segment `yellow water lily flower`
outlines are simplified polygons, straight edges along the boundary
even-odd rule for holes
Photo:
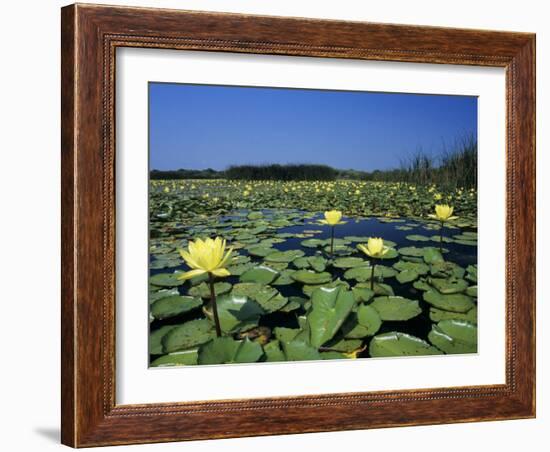
[[[370,257],[375,258],[379,258],[385,255],[389,251],[389,247],[385,246],[382,238],[373,238],[369,238],[366,247],[364,244],[360,244],[356,247]]]
[[[353,359],[357,359],[358,355],[366,349],[366,345],[362,347],[357,349],[350,352],[344,352],[343,354],[346,358]]]
[[[320,223],[325,224],[332,226],[339,224],[345,224],[345,222],[340,221],[342,217],[342,211],[332,210],[324,212],[325,219],[324,220],[320,220]]]
[[[208,238],[204,241],[199,238],[194,241],[189,242],[187,251],[182,249],[178,250],[181,256],[192,270],[186,272],[177,278],[180,280],[186,280],[202,274],[207,273],[220,277],[230,276],[230,272],[225,267],[231,255],[233,248],[230,248],[226,253],[226,240],[218,237],[214,239]]]
[[[454,208],[448,205],[445,204],[435,205],[435,214],[430,214],[429,217],[432,218],[436,219],[443,222],[444,221],[452,220],[458,218],[457,216],[452,216]]]
[[[435,195],[434,193],[434,199],[438,201],[442,199],[442,195],[440,193],[436,193]]]

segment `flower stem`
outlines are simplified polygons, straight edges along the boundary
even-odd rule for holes
[[[211,298],[212,308],[215,326],[217,338],[221,336],[221,329],[218,314],[216,298],[214,286],[214,278],[212,274],[213,273],[208,273],[209,277],[209,281]]]
[[[331,226],[331,244],[330,253],[331,259],[333,255],[333,251],[334,235],[334,226]]]
[[[375,266],[376,264],[373,258],[372,263],[371,278],[371,282],[370,289],[373,290],[374,290],[374,278]]]
[[[440,232],[440,252],[442,255],[442,249],[443,237],[443,233],[444,223],[445,222],[441,221]]]

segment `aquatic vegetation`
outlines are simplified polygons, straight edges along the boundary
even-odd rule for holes
[[[221,277],[229,276],[230,272],[225,267],[232,253],[232,247],[225,253],[226,240],[216,236],[216,239],[206,238],[203,242],[200,238],[189,242],[187,251],[180,249],[179,252],[181,256],[192,270],[186,272],[177,277],[178,280],[185,280],[205,274],[208,274],[208,281],[210,288],[210,301],[212,305],[213,314],[217,336],[221,336],[221,331],[216,302],[216,294],[214,282],[214,276]]]
[[[331,359],[343,359],[434,354],[471,353],[477,351],[477,207],[475,191],[457,188],[449,191],[433,185],[336,180],[325,181],[225,180],[221,179],[181,180],[151,180],[150,193],[150,265],[149,296],[150,334],[149,349],[151,366],[168,366]],[[440,194],[445,203],[434,207],[435,194]]]

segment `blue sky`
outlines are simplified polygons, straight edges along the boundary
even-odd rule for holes
[[[469,134],[477,135],[477,97],[291,89],[149,83],[149,124],[150,168],[159,170],[212,168],[220,171],[231,165],[273,163],[319,163],[342,169],[371,170],[397,168],[401,161],[419,148],[436,155],[446,145],[452,145],[456,139]]]

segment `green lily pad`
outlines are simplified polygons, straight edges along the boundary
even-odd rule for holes
[[[198,349],[193,349],[167,354],[160,357],[151,362],[150,367],[171,367],[187,365],[196,365],[198,358]]]
[[[333,288],[338,287],[349,288],[349,284],[348,283],[337,278],[337,279],[329,283],[326,283],[314,285],[304,285],[302,289],[302,291],[305,295],[310,296],[317,289],[322,287],[327,288]]]
[[[151,312],[154,318],[160,320],[183,314],[202,305],[202,301],[200,299],[192,297],[175,295],[159,299],[151,307]]]
[[[319,351],[305,341],[301,340],[293,340],[289,342],[281,342],[282,348],[287,362],[288,361],[297,361],[316,360],[320,360],[321,358]]]
[[[225,333],[231,333],[243,331],[257,326],[260,318],[264,313],[263,308],[254,300],[245,296],[236,294],[234,291],[229,294],[222,295],[217,300],[218,315],[221,329]]]
[[[356,286],[352,288],[352,292],[356,302],[361,303],[368,302],[375,295],[374,291],[369,288],[365,287],[358,287]]]
[[[369,353],[371,357],[385,357],[408,356],[437,355],[443,353],[425,341],[417,337],[405,333],[397,332],[389,332],[372,337],[369,347]]]
[[[253,256],[260,257],[264,257],[276,251],[276,249],[271,247],[267,247],[262,245],[254,245],[246,248],[249,254]]]
[[[431,306],[429,314],[431,322],[438,322],[442,320],[448,320],[452,319],[459,320],[464,320],[477,325],[477,309],[475,306],[468,311],[464,313],[460,313],[442,310]]]
[[[276,251],[269,254],[264,258],[268,262],[283,262],[288,263],[300,257],[304,256],[305,253],[301,250],[290,250],[286,251]]]
[[[477,298],[477,285],[475,286],[471,286],[467,288],[465,293],[469,296]]]
[[[385,321],[401,321],[408,320],[415,317],[421,313],[422,311],[417,300],[412,300],[397,296],[384,296],[382,297],[376,297],[370,306],[374,308],[379,314],[381,319]]]
[[[416,271],[412,270],[405,270],[396,275],[396,279],[402,284],[411,282],[416,280],[420,276]]]
[[[442,320],[437,325],[433,325],[428,337],[431,343],[441,350],[448,354],[456,354],[473,353],[477,352],[477,327],[472,323],[462,320],[453,320]]]
[[[413,235],[408,235],[407,234],[406,239],[412,241],[416,241],[423,242],[430,241],[430,238],[424,235],[412,234]]]
[[[369,305],[361,305],[357,310],[357,323],[363,328],[362,332],[366,332],[365,336],[374,336],[378,331],[382,325],[382,320],[377,310],[373,307]]]
[[[451,294],[464,292],[468,286],[468,284],[464,279],[450,278],[445,279],[441,278],[430,278],[429,283],[437,289],[440,293],[445,294]]]
[[[310,266],[317,272],[322,272],[326,269],[327,261],[326,259],[320,256],[308,256],[307,260]]]
[[[413,271],[420,275],[426,275],[429,271],[429,266],[421,262],[412,262],[401,260],[393,265],[393,268],[401,272],[406,271]]]
[[[279,340],[272,340],[263,346],[265,358],[266,362],[278,362],[285,361],[286,359],[285,355],[281,349]]]
[[[149,336],[149,353],[153,355],[159,355],[165,353],[161,342],[163,337],[171,330],[177,327],[177,325],[165,325],[151,332]]]
[[[359,282],[365,282],[371,280],[372,270],[372,266],[359,266],[352,268],[348,269],[344,274],[344,278],[357,280]],[[374,278],[388,278],[397,275],[397,272],[393,268],[382,265],[376,265],[374,269]]]
[[[426,302],[437,308],[448,311],[457,312],[468,312],[474,305],[472,298],[464,294],[454,294],[444,295],[435,290],[429,290],[423,293],[423,297]]]
[[[321,284],[328,283],[332,280],[331,274],[327,272],[318,273],[306,270],[297,270],[290,276],[294,280],[300,282],[304,284],[315,285]]]
[[[438,249],[432,247],[428,247],[423,249],[423,253],[422,255],[424,260],[426,264],[432,264],[439,263],[444,261],[444,259],[441,253]]]
[[[368,265],[368,262],[367,262],[362,259],[358,257],[342,257],[334,260],[333,265],[334,267],[341,268],[351,268],[361,266]]]
[[[235,340],[229,337],[219,337],[203,345],[199,349],[198,360],[199,364],[217,364],[240,363],[250,363],[258,361],[263,355],[263,350],[260,344],[251,341],[247,338],[243,340]]]
[[[272,282],[272,285],[278,286],[289,285],[294,283],[294,280],[292,279],[292,275],[294,272],[294,270],[287,269],[280,272],[279,276]]]
[[[149,303],[152,304],[158,300],[164,298],[176,295],[179,295],[179,292],[177,288],[173,288],[171,289],[162,289],[154,292],[150,292],[149,295]]]
[[[411,246],[409,247],[405,247],[401,248],[400,247],[398,251],[400,255],[415,257],[422,257],[424,254],[424,248],[419,248],[417,247]]]
[[[195,320],[192,320],[181,325],[179,325],[167,332],[161,340],[164,352],[170,353],[191,348],[204,343],[208,341],[214,337],[215,333],[213,329],[213,325],[206,319],[199,319]]]
[[[210,285],[207,283],[202,283],[197,286],[189,288],[188,294],[193,297],[198,297],[206,299],[210,299],[211,294],[210,291]],[[232,287],[230,283],[222,282],[215,282],[214,287],[215,295],[218,296],[222,294],[226,293],[230,291]]]
[[[185,281],[176,279],[182,274],[180,273],[160,273],[150,277],[149,280],[150,283],[156,286],[163,287],[175,287],[183,285]]]
[[[258,266],[250,269],[240,276],[240,282],[252,282],[264,284],[269,284],[275,280],[279,276],[279,272],[271,268],[264,266]]]
[[[310,328],[310,341],[313,347],[319,347],[333,337],[341,326],[352,309],[355,303],[355,301],[352,293],[346,289],[341,287],[331,288],[323,288],[318,289],[313,292],[311,298],[312,306],[311,311],[307,317],[307,321]]]

